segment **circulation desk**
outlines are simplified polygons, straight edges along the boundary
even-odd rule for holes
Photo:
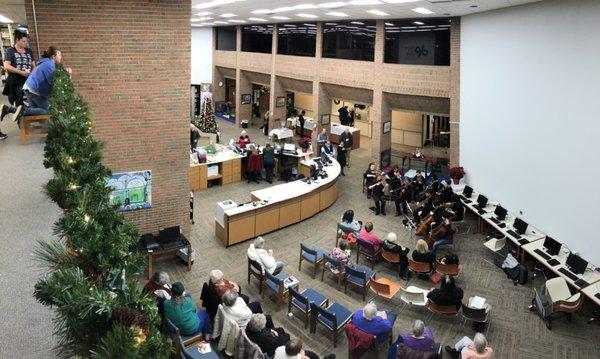
[[[329,207],[338,199],[338,186],[337,181],[341,171],[339,164],[334,158],[333,163],[322,169],[328,174],[327,178],[316,180],[309,184],[299,180],[277,185],[251,192],[250,201],[240,206],[231,201],[225,201],[217,204],[217,212],[215,218],[215,234],[227,247],[302,221],[313,216]],[[303,167],[311,164],[311,160],[302,162]],[[220,207],[224,203],[228,203],[228,207]]]
[[[235,153],[228,149],[213,155],[207,155],[207,163],[191,163],[189,171],[190,179],[190,190],[203,190],[207,188],[209,182],[215,182],[221,186],[241,181],[242,169],[242,164],[241,160],[244,156]],[[210,171],[209,167],[214,170]]]
[[[360,146],[360,130],[357,128],[343,125],[335,123],[331,123],[330,134],[330,142],[335,144],[339,144],[341,135],[347,127],[353,138],[353,142],[352,149],[358,149]]]

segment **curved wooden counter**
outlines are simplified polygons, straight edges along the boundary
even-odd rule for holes
[[[224,211],[223,225],[215,219],[215,234],[227,246],[235,244],[285,227],[299,222],[311,217],[332,205],[337,199],[338,195],[337,180],[341,172],[339,164],[334,158],[332,165],[323,168],[329,176],[324,179],[320,179],[309,184],[299,180],[282,184],[251,192],[251,198],[252,202],[239,207],[235,207]],[[301,165],[306,165],[303,160]]]

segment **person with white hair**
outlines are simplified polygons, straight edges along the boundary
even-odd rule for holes
[[[481,333],[476,333],[473,340],[466,336],[456,343],[454,347],[446,346],[445,349],[453,358],[459,358],[459,356],[463,359],[491,359],[494,357],[493,350],[488,344],[485,336]]]
[[[157,297],[166,300],[171,299],[171,287],[169,275],[165,272],[159,272],[154,273],[152,277],[146,284],[142,292],[147,294],[152,293]]]
[[[401,335],[403,344],[408,347],[425,352],[437,352],[436,344],[431,330],[430,328],[425,326],[424,322],[420,320],[417,320],[413,323],[411,332],[406,333]]]
[[[263,353],[267,353],[269,357],[273,357],[276,349],[281,346],[285,345],[289,341],[290,337],[283,328],[270,328],[267,324],[267,317],[263,314],[254,314],[248,323],[245,330],[247,337],[260,348]]]
[[[240,289],[236,283],[232,282],[225,278],[223,272],[218,269],[214,269],[209,272],[209,285],[214,291],[218,296],[222,298],[225,292],[229,290],[233,290],[239,293]]]
[[[223,311],[227,318],[231,320],[236,322],[239,327],[245,327],[252,317],[253,314],[251,309],[247,305],[245,301],[240,297],[236,291],[232,290],[228,290],[223,294],[222,299],[222,305]]]
[[[245,130],[242,130],[238,141],[239,146],[243,149],[245,148],[247,144],[251,142],[250,138]]]
[[[248,258],[257,262],[262,265],[262,270],[271,273],[272,275],[276,275],[280,273],[283,268],[284,264],[283,262],[275,260],[272,249],[268,250],[264,249],[265,243],[264,239],[260,236],[255,239],[255,241],[248,247],[247,254]]]
[[[382,344],[388,338],[392,331],[393,325],[396,319],[397,314],[391,311],[382,310],[378,311],[377,306],[372,302],[368,302],[362,310],[357,310],[352,317],[352,324],[360,330],[369,334],[376,336],[377,342]]]
[[[410,249],[401,245],[396,234],[391,231],[384,240],[383,245],[384,250],[388,252],[398,254],[399,256],[399,276],[404,279],[408,280],[410,277],[410,273],[408,267],[408,258],[407,256],[410,251]]]

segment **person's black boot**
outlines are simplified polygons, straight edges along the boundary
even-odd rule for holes
[[[451,357],[455,359],[458,359],[459,357],[460,352],[455,349],[456,348],[451,347],[448,345],[445,346],[445,351],[449,354],[450,354]]]

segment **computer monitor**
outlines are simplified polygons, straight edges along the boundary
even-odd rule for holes
[[[551,237],[547,236],[544,241],[543,245],[546,249],[547,253],[554,256],[558,255],[559,252],[562,244],[555,240]]]
[[[249,143],[246,145],[246,149],[248,150],[252,150],[252,151],[256,150],[256,145],[253,143]]]
[[[499,205],[497,206],[496,207],[494,213],[498,220],[504,220],[506,216],[507,212],[507,210],[501,206]]]
[[[477,202],[480,207],[483,208],[487,205],[488,200],[485,196],[480,194],[477,199]]]
[[[296,144],[290,143],[284,143],[283,148],[284,151],[289,151],[294,152],[296,150],[295,145]]]
[[[587,268],[588,262],[577,255],[570,253],[566,261],[566,264],[574,274],[583,274]]]
[[[518,234],[522,235],[523,234],[526,232],[528,225],[527,223],[522,220],[518,218],[515,218],[515,220],[513,224],[513,226]]]
[[[180,239],[180,226],[173,226],[168,228],[160,229],[159,231],[158,242],[161,243],[165,243],[178,240]]]
[[[470,198],[473,192],[473,188],[472,188],[469,186],[465,186],[465,187],[462,194],[465,198]]]

